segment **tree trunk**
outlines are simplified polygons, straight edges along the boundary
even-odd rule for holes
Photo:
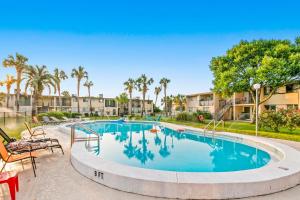
[[[37,114],[37,106],[38,96],[35,94],[33,94],[32,103],[32,117],[36,116]]]
[[[164,95],[165,97],[164,102],[165,106],[164,106],[166,117],[168,116],[167,107],[167,97],[166,86],[164,89]]]
[[[129,115],[133,114],[132,113],[132,93],[129,93],[130,102],[129,103]]]
[[[9,108],[9,101],[10,91],[11,90],[7,89],[7,98],[6,102],[7,100],[6,105],[7,103],[6,107]]]
[[[146,93],[143,93],[143,97],[142,106],[142,111],[141,116],[144,116],[145,108],[145,97]]]
[[[92,105],[91,101],[90,88],[88,88],[89,102],[90,106],[89,104],[90,108],[90,116],[92,113]]]
[[[156,95],[155,103],[155,107],[157,107],[157,103],[158,95]]]
[[[59,102],[60,111],[62,111],[62,102],[60,90],[60,86],[59,84],[57,90],[58,88]]]
[[[16,99],[17,113],[19,110],[19,105],[20,91],[20,86],[22,78],[22,71],[17,71],[17,86]]]
[[[79,101],[80,89],[80,80],[78,80],[77,85],[77,103],[78,113],[80,113],[80,105]]]
[[[261,96],[263,89],[263,87],[259,90],[258,95],[258,110],[260,106],[260,105],[264,103],[265,102],[270,99],[277,89],[278,88],[273,89],[268,96],[262,99],[261,100]],[[251,123],[255,123],[256,117],[256,100],[254,92],[251,89],[249,92],[251,96],[254,103],[254,107],[253,109]]]

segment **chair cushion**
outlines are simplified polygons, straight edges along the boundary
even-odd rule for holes
[[[19,141],[12,142],[7,145],[7,148],[12,151],[27,150],[31,150],[45,148],[49,145],[48,144],[40,142],[36,142],[34,143],[23,140],[19,140]]]

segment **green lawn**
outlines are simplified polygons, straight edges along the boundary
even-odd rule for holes
[[[253,124],[246,122],[225,122],[223,127],[221,124],[215,129],[218,131],[224,131],[237,133],[251,135],[255,135],[255,124]],[[274,132],[270,130],[259,130],[258,135],[264,137],[274,138],[287,140],[298,141],[300,142],[300,128],[298,128],[292,132],[285,128],[281,128],[279,133]],[[175,119],[165,118],[161,121],[165,122],[184,125],[199,128],[203,128],[208,124],[204,123],[181,121],[176,121]],[[208,128],[211,129],[212,127]]]
[[[216,130],[219,131],[225,131],[244,134],[251,135],[255,135],[255,125],[245,122],[225,122],[224,125],[225,126],[219,125]],[[25,119],[23,118],[15,119],[17,118],[10,118],[6,119],[5,127],[4,125],[3,118],[0,118],[0,127],[4,129],[10,136],[19,139],[21,138],[20,134],[25,128],[24,123]],[[270,130],[259,130],[259,136],[266,137],[282,139],[296,141],[300,141],[300,128],[298,128],[292,132],[285,128],[281,128],[279,133],[274,132]],[[203,128],[208,124],[204,123],[181,121],[176,121],[175,119],[167,118],[163,118],[162,121],[171,123],[184,125],[199,128]],[[91,120],[112,120],[119,119],[119,117],[90,117]]]

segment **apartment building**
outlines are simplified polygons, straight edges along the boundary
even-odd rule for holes
[[[60,111],[58,110],[69,112],[78,112],[78,100],[80,107],[80,113],[84,114],[85,113],[90,113],[90,110],[94,113],[96,113],[101,116],[117,116],[120,112],[120,108],[115,98],[103,98],[102,96],[96,97],[91,97],[91,109],[90,109],[90,101],[89,97],[81,97],[77,98],[76,96],[67,97],[61,96],[61,107],[59,101],[59,97],[51,95],[45,95],[40,98],[37,104],[38,113],[53,111]],[[20,105],[19,112],[26,112],[30,113],[32,109],[32,98],[30,95],[26,96],[21,94],[19,104]],[[132,114],[141,114],[142,100],[137,98],[132,100],[133,105],[132,106]],[[14,94],[11,94],[9,98],[9,104],[8,108],[13,111],[16,111],[16,98]],[[153,112],[153,100],[146,100],[145,105],[147,115]],[[2,103],[3,107],[7,105],[5,97]],[[125,109],[126,107],[128,112],[129,105],[125,105]]]
[[[207,111],[211,112],[215,117],[216,119],[233,120],[251,120],[252,115],[254,111],[255,105],[253,101],[249,92],[236,93],[230,98],[223,98],[219,95],[215,94],[211,92],[201,93],[189,95],[186,96],[186,112],[194,112],[198,110]],[[300,109],[300,90],[299,85],[295,84],[291,84],[278,88],[276,91],[270,98],[259,106],[259,112],[266,110],[290,109],[291,108],[296,109]],[[270,92],[270,88],[263,88],[261,98],[261,100],[265,98]]]
[[[188,95],[186,95],[186,111],[189,112],[204,111],[209,112],[213,115],[218,107],[218,102],[217,102],[219,99],[217,95],[212,92],[206,92],[204,93],[199,93]]]

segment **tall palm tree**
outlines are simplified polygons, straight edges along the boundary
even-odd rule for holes
[[[14,78],[15,77],[11,75],[7,75],[6,78],[6,79],[2,84],[6,86],[7,93],[7,97],[5,98],[7,98],[6,103],[8,105],[6,105],[8,109],[9,105],[10,93],[11,87],[13,84],[17,82],[18,81]]]
[[[76,69],[77,68],[72,69],[71,77],[77,79],[77,103],[78,113],[80,113],[80,105],[79,101],[80,91],[80,84],[82,79],[85,78],[87,79],[88,78],[88,74],[85,70],[84,67],[80,66]]]
[[[68,77],[63,70],[58,70],[60,69],[56,68],[54,70],[54,79],[56,84],[56,88],[59,96],[59,104],[60,110],[62,110],[62,106],[61,93],[61,82],[62,80],[66,80]]]
[[[186,102],[186,97],[184,95],[178,94],[178,95],[174,97],[174,102],[175,104],[179,109],[181,113],[184,109],[184,106]]]
[[[149,78],[144,74],[142,74],[136,81],[137,86],[140,92],[142,92],[143,101],[142,104],[142,111],[141,116],[143,116],[145,112],[145,100],[146,94],[149,89],[148,87],[154,82],[153,78]]]
[[[3,66],[6,67],[14,67],[16,71],[17,78],[15,79],[17,80],[16,83],[17,84],[16,99],[17,111],[19,111],[19,101],[20,95],[21,89],[20,91],[20,86],[22,79],[22,75],[27,65],[28,58],[20,54],[16,53],[15,58],[13,55],[9,55],[8,58],[7,58],[3,60]]]
[[[53,88],[55,93],[56,89],[56,86],[54,77],[49,73],[46,66],[45,65],[41,66],[35,65],[37,66],[28,66],[24,72],[25,76],[26,83],[25,84],[25,91],[27,91],[28,87],[32,88],[33,92],[32,93],[33,97],[32,100],[33,100],[32,105],[32,116],[36,116],[37,112],[37,103],[43,92],[45,88],[48,88],[50,94],[51,92],[51,88]]]
[[[159,83],[160,83],[162,87],[164,90],[164,97],[166,100],[167,96],[167,87],[170,82],[170,80],[166,78],[162,78]],[[168,115],[167,109],[167,105],[165,100],[164,108],[166,116]]]
[[[120,106],[120,112],[121,110],[123,115],[124,113],[124,105],[128,103],[129,102],[128,97],[129,96],[125,93],[121,93],[120,95],[116,97],[116,100]]]
[[[171,112],[173,101],[174,103],[174,98],[171,94],[170,96],[167,96],[162,99],[161,98],[162,105],[165,105],[166,107],[166,115],[170,112]]]
[[[87,81],[84,83],[85,88],[86,86],[88,90],[89,102],[90,114],[92,114],[92,110],[91,95],[91,87],[94,85],[92,81],[85,80]]]
[[[160,88],[162,87],[155,87],[154,93],[156,97],[155,100],[155,107],[157,107],[157,100],[160,93],[162,89]]]
[[[125,91],[127,91],[129,95],[129,115],[133,114],[132,113],[132,94],[134,89],[136,89],[136,85],[135,80],[134,80],[130,78],[125,82],[124,81]]]

